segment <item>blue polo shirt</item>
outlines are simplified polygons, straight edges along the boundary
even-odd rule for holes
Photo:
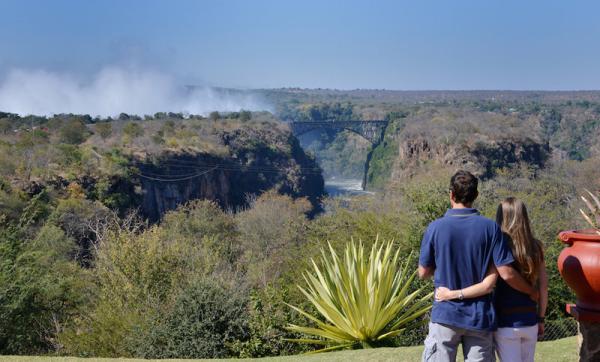
[[[452,290],[462,289],[482,281],[487,273],[488,267],[492,262],[497,266],[508,265],[514,261],[511,250],[496,222],[481,216],[477,210],[472,208],[448,210],[443,217],[432,222],[428,227],[422,240],[419,264],[426,267],[434,267],[434,287],[444,286]],[[476,298],[439,302],[434,301],[431,316],[431,321],[437,323],[473,330],[493,330],[497,329],[497,324],[492,294]]]

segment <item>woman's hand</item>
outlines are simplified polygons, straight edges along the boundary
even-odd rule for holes
[[[536,325],[538,325],[538,340],[540,340],[542,339],[544,335],[545,327],[544,322],[540,322]]]
[[[435,289],[435,300],[438,301],[446,301],[451,300],[457,298],[456,293],[456,292],[442,286],[439,287]]]

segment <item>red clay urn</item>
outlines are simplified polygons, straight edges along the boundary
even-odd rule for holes
[[[567,305],[567,310],[577,318],[581,320],[600,321],[600,233],[595,229],[586,229],[582,230],[575,230],[560,232],[559,239],[570,246],[563,249],[558,259],[558,267],[561,275],[567,284],[575,293],[577,297],[576,305]]]

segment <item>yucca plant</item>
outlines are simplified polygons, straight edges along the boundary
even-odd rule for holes
[[[341,259],[329,244],[329,252],[321,250],[321,267],[313,260],[314,273],[305,272],[304,277],[307,284],[306,288],[298,287],[323,318],[318,318],[295,306],[289,306],[315,323],[316,328],[289,324],[288,330],[308,335],[307,339],[288,339],[292,341],[326,346],[316,352],[356,347],[369,348],[376,346],[386,339],[399,335],[418,318],[431,310],[431,300],[433,293],[424,294],[425,286],[413,291],[411,287],[417,273],[409,265],[412,258],[408,258],[400,265],[400,249],[394,251],[393,242],[379,244],[377,240],[367,256],[362,242],[348,244]]]
[[[586,221],[595,229],[598,234],[600,234],[600,201],[598,197],[588,190],[584,191],[589,195],[590,199],[589,201],[585,196],[581,196],[582,200],[589,209],[589,214],[582,209],[579,210]]]

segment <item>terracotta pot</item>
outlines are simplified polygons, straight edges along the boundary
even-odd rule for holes
[[[561,275],[569,287],[575,291],[577,298],[576,305],[578,309],[596,312],[600,312],[600,235],[595,229],[586,229],[584,230],[574,230],[561,232],[558,237],[569,246],[564,249],[559,256],[558,261],[558,267]]]

